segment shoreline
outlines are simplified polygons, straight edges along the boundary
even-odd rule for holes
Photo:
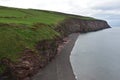
[[[69,41],[67,43],[63,44],[63,46],[60,51],[60,53],[56,55],[55,59],[52,60],[46,67],[42,69],[34,76],[33,76],[32,80],[76,80],[75,77],[75,75],[74,75],[72,67],[70,62],[70,58],[71,52],[78,37],[80,33],[74,33],[72,34],[67,37]]]

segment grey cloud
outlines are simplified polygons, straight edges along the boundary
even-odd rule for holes
[[[92,9],[103,10],[120,10],[120,2],[118,6],[117,4],[115,5],[109,5],[109,4],[106,6],[97,6]]]
[[[117,2],[113,1],[111,2],[109,2],[100,4],[93,6],[92,5],[92,9],[101,10],[120,10],[120,1],[115,1]]]
[[[100,13],[93,16],[98,17],[99,17],[107,19],[120,19],[120,14],[100,14]]]
[[[110,14],[95,14],[97,15],[93,15],[97,18],[107,20],[109,24],[113,27],[120,27],[120,15]]]
[[[109,25],[110,23],[111,27],[120,27],[120,23],[119,25],[120,21],[120,20],[109,20]]]

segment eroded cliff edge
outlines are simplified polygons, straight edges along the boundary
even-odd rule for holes
[[[107,23],[106,21],[100,20],[82,20],[78,18],[68,18],[61,22],[57,25],[56,26],[55,30],[61,34],[61,36],[59,37],[54,38],[56,39],[43,40],[37,43],[36,46],[36,51],[32,50],[26,48],[22,53],[22,57],[18,59],[20,60],[19,61],[15,63],[8,59],[2,59],[1,63],[5,65],[6,65],[7,69],[6,67],[6,73],[4,75],[6,76],[3,78],[7,78],[9,77],[5,75],[9,73],[11,80],[23,80],[30,79],[31,76],[38,72],[38,70],[44,68],[55,56],[58,52],[58,46],[64,42],[63,38],[64,38],[70,34],[78,32],[80,33],[84,33],[88,32],[97,31],[103,29],[110,28],[110,27]]]
[[[97,31],[103,29],[110,28],[110,27],[106,21],[102,20],[82,20],[78,18],[69,18],[65,20],[59,24],[57,28],[58,32],[60,32],[64,35],[68,36],[69,34],[79,32],[80,33],[84,33],[88,32]]]

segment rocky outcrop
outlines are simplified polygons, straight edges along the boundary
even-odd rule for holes
[[[4,58],[1,60],[2,64],[5,64],[3,65],[7,66],[7,71],[6,69],[8,79],[10,77],[12,77],[8,80],[31,80],[29,79],[31,75],[32,76],[36,71],[37,73],[38,68],[39,70],[40,62],[40,55],[34,51],[27,49],[26,50],[25,49],[23,53],[20,54],[22,55],[17,62],[14,62],[6,58]]]
[[[5,73],[3,78],[4,78],[3,80],[10,77],[11,79],[9,80],[31,80],[30,77],[36,73],[39,71],[37,70],[44,68],[55,56],[57,54],[58,48],[57,49],[58,45],[63,41],[59,38],[55,38],[57,39],[52,40],[54,39],[49,40],[45,40],[38,42],[36,46],[36,50],[25,49],[21,54],[20,52],[21,56],[17,62],[13,62],[10,60],[6,58],[3,58],[1,61],[1,63],[5,65],[6,67],[7,65],[7,68],[6,73]],[[6,74],[7,72],[7,76]]]
[[[57,51],[57,48],[61,42],[62,42],[60,38],[55,38],[57,39],[49,40],[45,40],[38,42],[38,45],[37,43],[36,48],[41,57],[41,62],[40,60],[41,65],[40,63],[40,68],[42,68],[47,64],[54,58],[57,53],[58,49]]]
[[[60,33],[66,36],[72,33],[78,32],[82,33],[95,31],[107,28],[111,28],[110,27],[107,23],[106,21],[100,20],[82,20],[78,18],[69,18],[65,20],[58,25],[57,30],[58,32],[62,32]]]
[[[76,18],[70,18],[65,20],[56,26],[58,27],[55,30],[59,32],[61,35],[61,37],[58,37],[54,39],[49,40],[45,40],[38,42],[36,46],[36,50],[35,51],[27,49],[24,50],[22,54],[22,57],[18,59],[20,60],[18,62],[14,63],[8,59],[5,59],[5,58],[0,62],[5,63],[3,64],[7,66],[7,72],[9,72],[14,79],[11,80],[30,80],[30,77],[40,69],[46,66],[55,56],[58,53],[59,49],[58,51],[58,46],[63,42],[64,42],[63,38],[66,36],[67,36],[72,33],[77,33],[75,32],[83,33],[88,32],[95,31],[107,28],[111,28],[110,27],[107,23],[106,21],[100,20],[83,20]]]

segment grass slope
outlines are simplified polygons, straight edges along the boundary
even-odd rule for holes
[[[1,5],[0,10],[0,59],[4,57],[10,58],[11,60],[16,61],[17,58],[21,56],[20,55],[19,53],[23,51],[26,48],[34,49],[35,44],[39,41],[41,40],[48,39],[53,39],[57,36],[60,36],[60,34],[54,30],[54,25],[56,25],[60,22],[67,18],[72,17],[78,17],[85,20],[94,20],[94,18],[80,16],[67,14],[55,12],[49,11],[40,10],[28,9],[19,9],[17,8],[3,7]],[[0,72],[4,71],[3,70],[3,69],[0,65]]]

